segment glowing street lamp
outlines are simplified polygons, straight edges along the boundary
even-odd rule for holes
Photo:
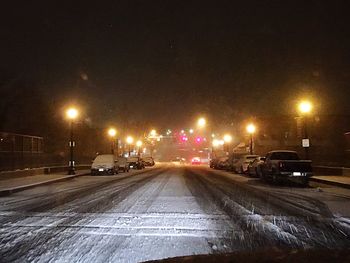
[[[112,138],[115,137],[117,132],[116,131],[114,128],[110,128],[108,131],[108,135]]]
[[[223,149],[227,152],[229,152],[229,145],[232,141],[232,136],[228,134],[225,134],[223,138],[224,142],[224,148],[226,149]]]
[[[130,156],[131,152],[131,145],[134,141],[133,137],[131,136],[127,136],[126,141],[128,145],[129,148],[128,152],[128,156]]]
[[[139,140],[136,142],[136,146],[138,147],[138,156],[140,156],[140,151],[142,144],[143,144],[141,140]]]
[[[197,126],[200,128],[204,128],[206,125],[206,119],[202,117],[200,118],[199,118],[197,122]]]
[[[303,129],[304,131],[302,145],[305,150],[305,158],[308,159],[309,159],[309,151],[310,143],[308,134],[307,123],[307,119],[308,115],[312,112],[313,106],[311,102],[306,100],[304,100],[298,103],[298,109],[302,117],[303,123]]]
[[[78,110],[76,108],[72,107],[68,109],[67,108],[66,114],[67,118],[71,120],[73,120],[77,118],[79,113],[78,114]]]
[[[253,154],[253,134],[255,133],[256,129],[255,125],[251,123],[247,125],[246,129],[248,133],[250,136],[250,143],[249,147],[250,151],[250,154]]]
[[[223,138],[225,143],[230,143],[232,140],[232,136],[228,134],[225,134]]]
[[[212,142],[212,146],[214,147],[218,147],[220,145],[220,141],[218,139],[214,139]]]
[[[115,137],[117,133],[116,129],[112,128],[109,128],[108,131],[108,135],[111,139],[111,153],[114,154],[115,142]],[[118,151],[118,146],[117,149]]]
[[[256,128],[254,124],[248,124],[246,128],[247,132],[250,134],[254,134],[256,130]]]
[[[138,147],[141,147],[143,143],[141,142],[143,141],[138,140],[136,143],[137,148]]]
[[[68,173],[69,175],[73,175],[75,174],[75,170],[74,151],[75,143],[73,139],[73,128],[74,120],[78,117],[79,113],[77,109],[73,107],[71,107],[66,110],[66,116],[69,121],[70,119],[70,139],[69,143],[70,151],[70,157]]]
[[[309,114],[312,110],[313,107],[310,101],[301,101],[298,106],[299,112],[304,115],[307,114]]]
[[[153,128],[150,132],[150,136],[153,137],[155,137],[157,135],[157,131],[154,129]]]

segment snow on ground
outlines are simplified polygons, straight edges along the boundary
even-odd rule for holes
[[[0,253],[3,261],[11,262],[15,261],[50,262],[135,262],[179,256],[233,251],[241,249],[250,249],[267,244],[263,242],[286,240],[291,244],[305,244],[299,238],[305,239],[305,233],[314,239],[322,234],[327,244],[327,236],[316,226],[315,232],[310,232],[307,222],[277,212],[273,213],[270,207],[263,208],[270,213],[261,213],[257,210],[238,202],[242,196],[230,197],[220,190],[219,183],[212,178],[208,189],[202,187],[181,167],[159,173],[149,172],[142,175],[126,176],[124,180],[117,181],[112,178],[85,178],[80,186],[79,181],[73,182],[72,188],[65,188],[67,184],[61,184],[51,196],[46,195],[44,190],[39,191],[38,195],[25,193],[9,199],[2,199],[4,205],[0,210]],[[216,199],[225,203],[225,207],[233,207],[233,214],[217,206]],[[339,217],[337,222],[346,228],[349,224],[348,219]],[[92,185],[85,180],[92,182],[97,187],[85,190]],[[209,198],[210,192],[215,196],[215,200]],[[24,207],[19,200],[26,200]],[[98,185],[99,179],[104,185]],[[339,235],[348,235],[346,231]],[[330,240],[336,244],[338,240]],[[247,194],[245,198],[252,198]],[[242,223],[247,225],[243,228]],[[320,245],[321,241],[316,240]]]
[[[11,240],[6,247],[15,246],[19,243],[47,239],[46,243],[39,242],[40,248],[29,249],[22,259],[38,262],[75,262],[79,261],[90,262],[134,262],[178,256],[213,253],[220,244],[215,244],[217,239],[228,237],[235,229],[227,215],[223,214],[220,210],[213,211],[209,214],[205,213],[197,203],[195,198],[188,189],[182,174],[183,170],[172,170],[172,172],[163,173],[145,184],[106,211],[85,214],[70,212],[58,212],[57,207],[51,211],[34,213],[17,222],[6,223],[8,228],[0,232],[0,236]],[[64,206],[68,208],[76,207],[77,204],[73,202]],[[80,218],[67,224],[63,222],[70,222],[69,218]],[[0,252],[5,248],[3,242],[0,246]]]

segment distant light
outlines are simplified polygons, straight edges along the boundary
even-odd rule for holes
[[[153,128],[150,132],[150,136],[155,137],[157,135],[157,131],[154,129]]]
[[[225,143],[230,143],[232,140],[232,136],[228,134],[225,134],[223,138]]]
[[[220,144],[219,140],[218,139],[214,139],[212,143],[212,146],[215,147],[219,146]]]
[[[126,141],[128,144],[132,144],[134,140],[132,136],[128,136],[126,139]]]
[[[200,128],[201,128],[205,127],[206,123],[206,119],[202,117],[198,119],[197,123]]]
[[[201,143],[203,140],[204,139],[200,137],[196,137],[195,140],[196,143]]]
[[[194,130],[193,129],[189,129],[189,133],[192,134],[193,134]]]
[[[184,135],[182,137],[181,135],[181,139],[183,142],[188,141],[188,137]]]
[[[136,142],[136,145],[137,147],[141,147],[143,143],[141,142],[143,141],[139,140]]]
[[[212,138],[215,138],[215,134],[213,132],[211,135]]]
[[[298,107],[300,112],[304,114],[309,113],[312,111],[312,106],[311,102],[307,101],[302,101],[300,102]]]
[[[256,129],[255,125],[251,123],[252,124],[248,124],[246,128],[247,132],[250,134],[251,134],[255,133]]]
[[[73,108],[69,108],[66,112],[66,114],[67,118],[72,120],[77,118],[79,113],[78,114],[78,110],[76,108],[72,107]]]
[[[116,129],[112,128],[111,127],[108,131],[108,135],[111,137],[115,137],[117,132]]]
[[[183,130],[181,130],[181,133],[184,134],[186,132]]]

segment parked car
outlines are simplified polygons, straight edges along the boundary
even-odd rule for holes
[[[118,157],[117,160],[117,166],[119,171],[128,172],[129,172],[130,167],[129,166],[129,162],[128,164],[127,158],[123,157]]]
[[[143,160],[145,164],[145,166],[154,166],[155,164],[154,159],[151,157],[144,157]]]
[[[300,160],[300,159],[296,151],[278,150],[280,151],[272,151],[267,153],[265,162],[261,165],[262,175],[264,179],[269,180],[276,184],[285,180],[291,180],[296,181],[307,187],[309,179],[312,175],[312,164],[310,160]]]
[[[242,173],[247,173],[248,165],[251,162],[258,157],[260,156],[256,155],[242,155],[242,156],[235,160],[232,165],[232,170],[237,173],[244,174]]]
[[[145,167],[145,165],[142,159],[141,158],[136,156],[137,157],[131,157],[127,158],[127,161],[129,165],[130,170],[131,169],[144,169]]]
[[[247,171],[249,176],[260,177],[260,178],[262,177],[261,166],[265,160],[265,157],[258,157],[248,164],[248,166]]]
[[[224,157],[220,157],[217,164],[217,169],[224,170],[226,170],[228,168],[229,164],[228,160],[230,159],[226,156],[222,156]]]
[[[110,175],[117,174],[118,172],[118,168],[116,163],[116,159],[114,155],[112,154],[101,154],[103,155],[98,155],[94,160],[91,167],[91,175],[95,175],[106,174]]]

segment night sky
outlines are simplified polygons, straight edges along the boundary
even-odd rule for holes
[[[56,105],[64,105],[70,101],[74,101],[83,107],[87,117],[99,125],[122,121],[127,114],[134,121],[142,121],[151,126],[164,127],[191,123],[199,113],[227,121],[239,116],[294,114],[293,106],[297,98],[308,96],[315,100],[318,113],[350,114],[350,21],[346,1],[253,1],[212,1],[130,1],[100,1],[92,5],[87,1],[66,1],[14,1],[10,4],[2,4],[0,20],[1,39],[0,44],[0,89],[11,87],[11,80],[19,80],[27,84],[32,93]],[[2,99],[3,106],[9,94],[5,92]],[[26,103],[32,103],[27,97]]]

